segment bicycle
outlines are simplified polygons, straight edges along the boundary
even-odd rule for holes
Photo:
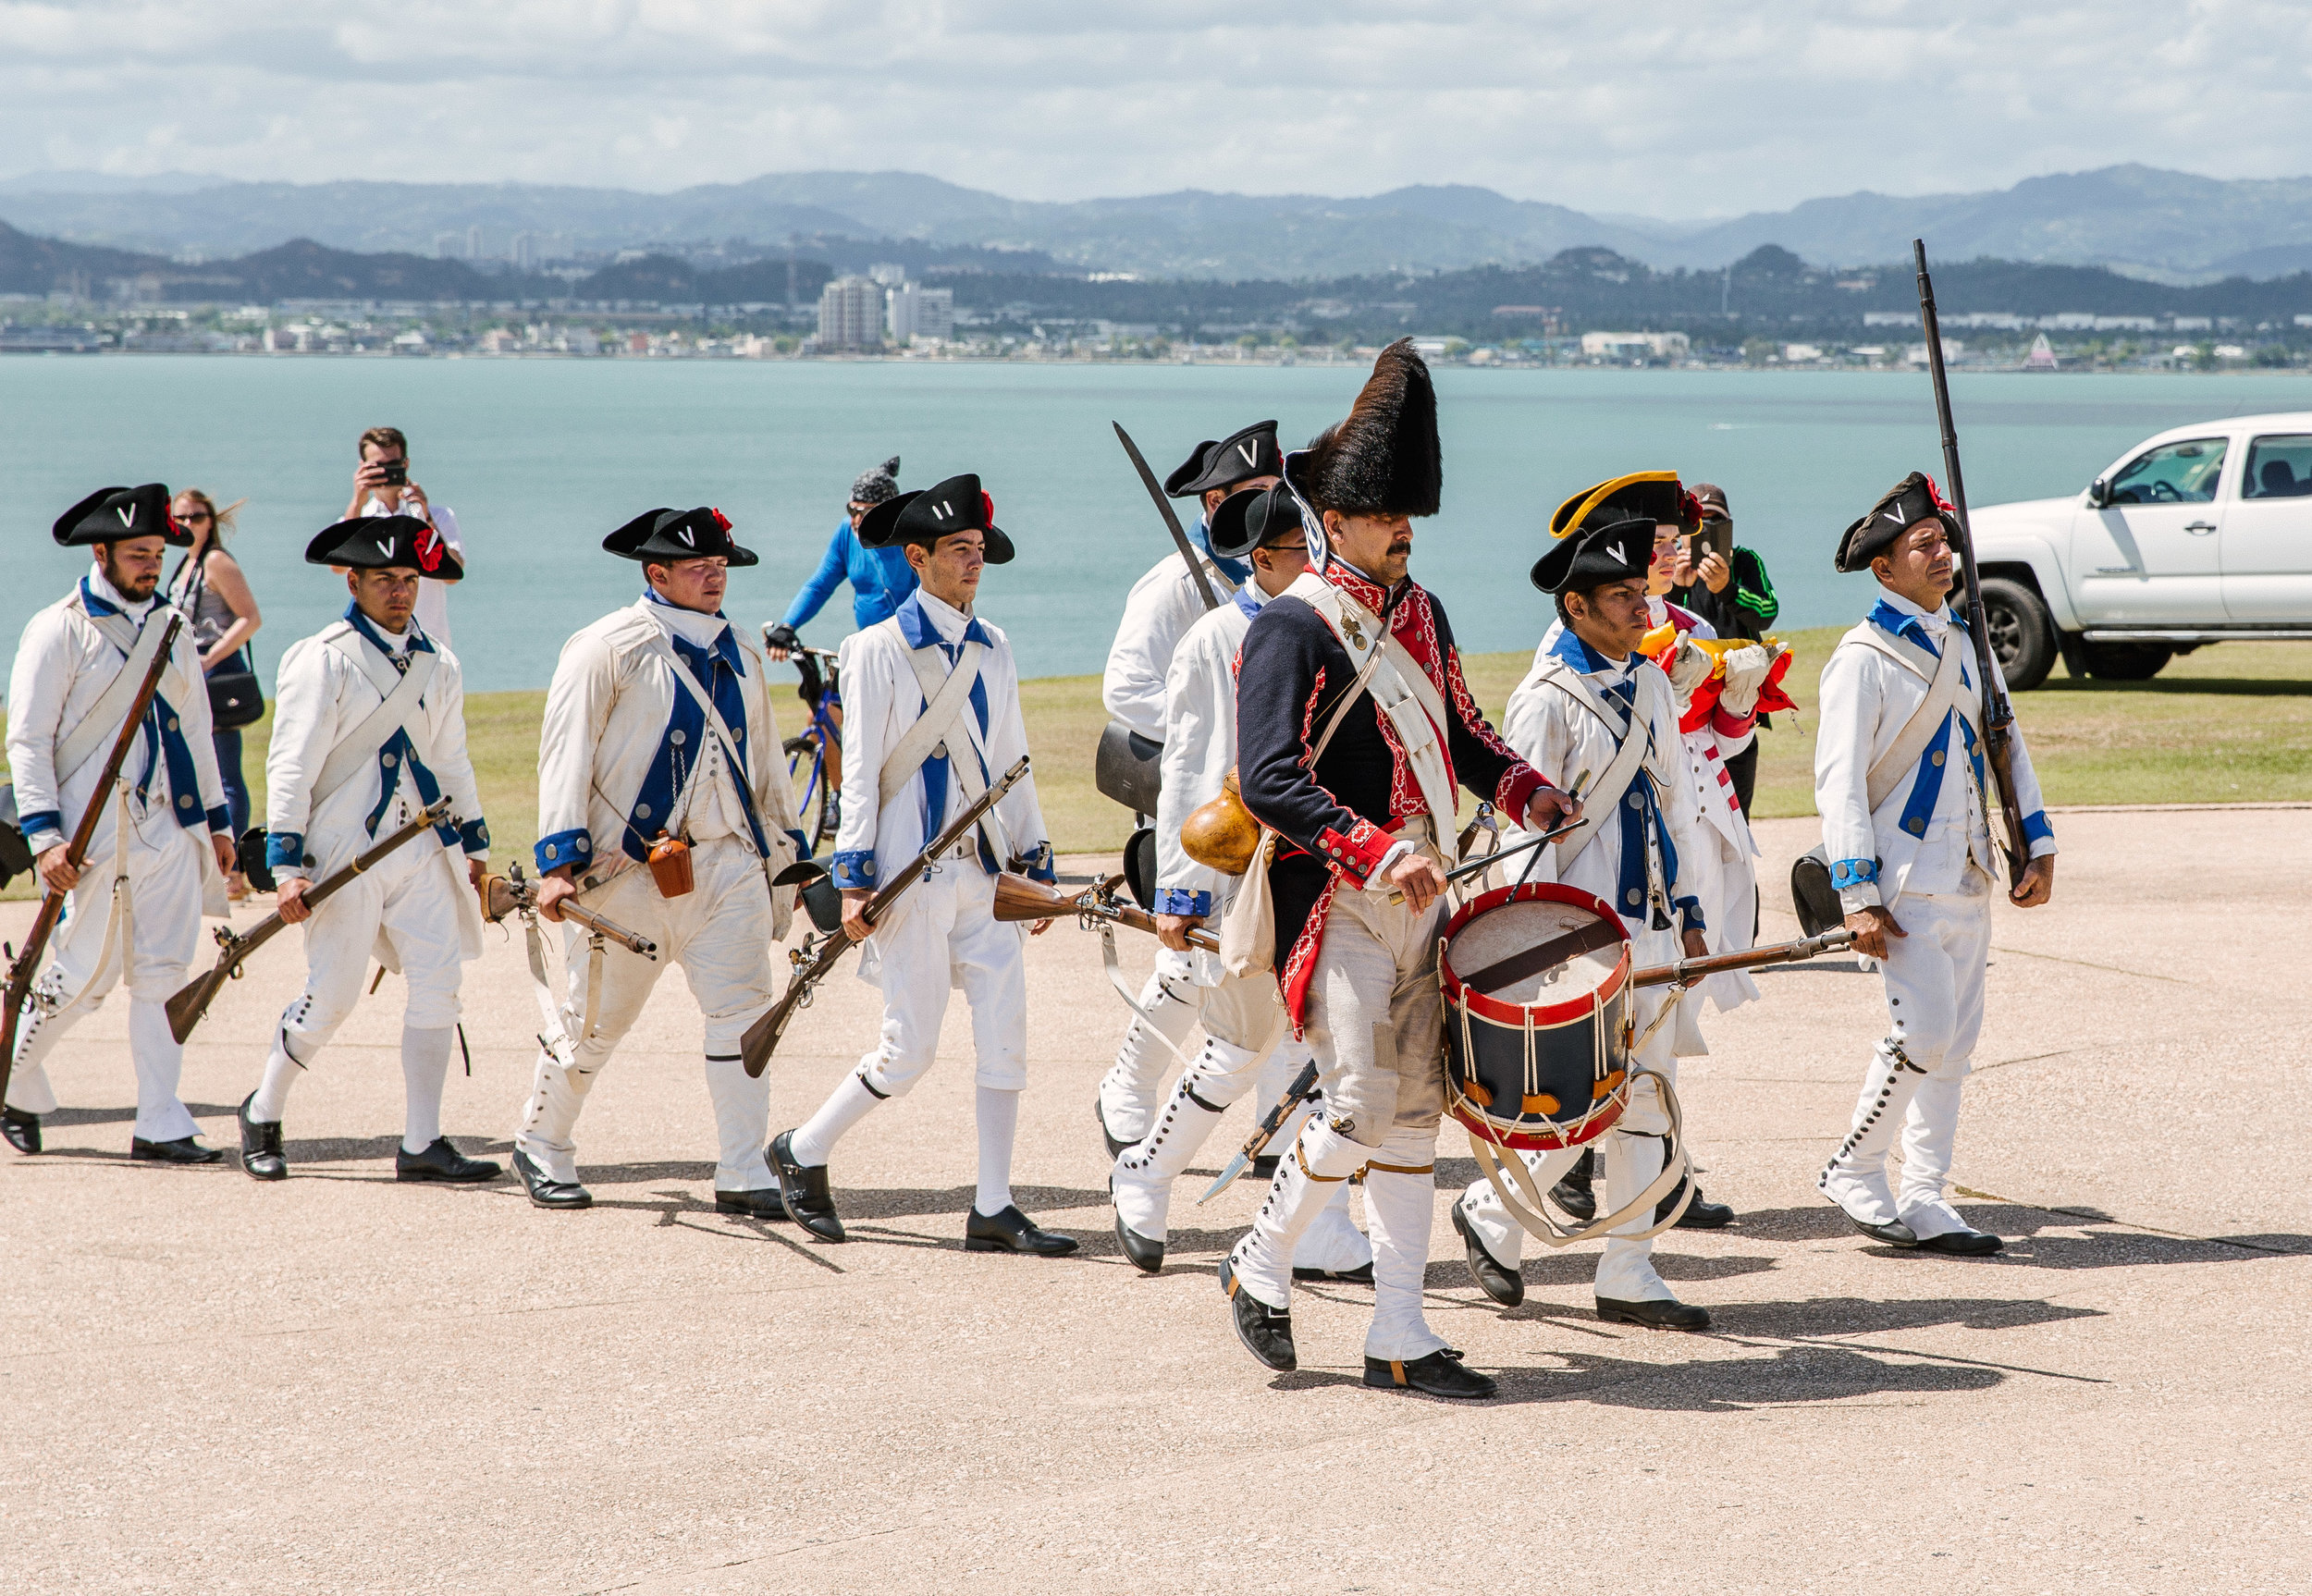
[[[796,796],[797,818],[814,857],[832,840],[841,826],[841,759],[840,686],[838,657],[835,652],[806,645],[790,653],[801,677],[796,694],[809,709],[809,721],[803,730],[783,740],[781,747],[788,759],[788,773]],[[766,647],[771,625],[765,624]]]

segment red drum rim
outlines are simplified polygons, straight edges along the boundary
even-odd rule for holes
[[[1491,1022],[1521,1028],[1530,1017],[1538,1029],[1577,1022],[1595,1013],[1617,997],[1632,971],[1632,952],[1626,931],[1621,937],[1621,957],[1606,980],[1583,996],[1553,1004],[1524,1005],[1502,1001],[1467,988],[1450,965],[1451,939],[1470,921],[1492,909],[1516,902],[1552,901],[1587,909],[1620,929],[1621,919],[1611,906],[1589,892],[1558,883],[1531,883],[1494,889],[1471,900],[1457,912],[1441,934],[1445,944],[1439,956],[1440,981],[1445,996]]]
[[[1581,1118],[1561,1124],[1556,1122],[1516,1122],[1519,1128],[1509,1128],[1509,1123],[1496,1120],[1469,1100],[1457,1088],[1452,1092],[1447,1112],[1470,1134],[1497,1148],[1531,1151],[1559,1150],[1590,1143],[1614,1127],[1626,1111],[1629,1087],[1626,1083],[1600,1108]]]

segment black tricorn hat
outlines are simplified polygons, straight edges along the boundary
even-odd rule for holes
[[[1261,546],[1305,537],[1305,525],[1299,505],[1287,485],[1281,483],[1269,488],[1248,488],[1230,495],[1215,510],[1209,524],[1211,552],[1218,558],[1241,559]]]
[[[704,506],[686,510],[659,508],[646,511],[604,538],[603,549],[636,561],[662,563],[705,558],[723,558],[732,569],[756,565],[758,556],[735,543],[731,534],[732,522],[719,509]]]
[[[1603,584],[1646,576],[1653,561],[1655,522],[1645,517],[1628,517],[1582,529],[1556,542],[1531,568],[1531,578],[1536,589],[1554,595],[1587,592]]]
[[[1881,553],[1910,526],[1926,519],[1940,519],[1949,533],[1956,535],[1960,530],[1953,507],[1942,497],[1932,477],[1914,471],[1888,492],[1863,515],[1847,527],[1836,554],[1836,569],[1842,573],[1867,570],[1873,558]]]
[[[397,514],[349,519],[326,528],[311,541],[305,554],[306,563],[353,569],[411,569],[441,581],[458,581],[463,574],[461,563],[430,522],[412,516]]]
[[[975,530],[984,534],[986,561],[990,564],[1008,563],[1015,552],[1009,536],[994,524],[991,497],[982,489],[978,476],[963,473],[926,489],[904,493],[873,507],[857,528],[860,542],[870,548],[911,544],[934,545],[941,537]]]
[[[1593,485],[1568,498],[1554,511],[1550,527],[1551,536],[1562,538],[1579,528],[1642,518],[1655,525],[1676,524],[1691,532],[1698,528],[1702,518],[1700,503],[1683,488],[1676,471],[1653,471],[1629,473]]]
[[[81,546],[159,534],[170,546],[188,547],[193,541],[191,533],[176,522],[169,513],[172,497],[166,485],[152,483],[134,487],[110,486],[99,489],[66,511],[52,525],[54,539],[64,546]]]
[[[1276,435],[1277,422],[1271,420],[1255,424],[1222,440],[1201,442],[1163,482],[1168,497],[1192,497],[1214,488],[1225,488],[1255,477],[1282,475],[1283,457]]]
[[[1442,466],[1435,395],[1429,371],[1408,338],[1384,348],[1348,417],[1325,430],[1288,463],[1296,485],[1313,509],[1348,514],[1428,516],[1437,513],[1441,497]]]

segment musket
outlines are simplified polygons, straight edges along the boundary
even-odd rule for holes
[[[819,935],[810,935],[788,954],[794,972],[783,995],[745,1032],[742,1039],[742,1062],[749,1077],[759,1077],[795,1012],[809,1002],[814,989],[853,943],[843,929]],[[1028,771],[1029,760],[1024,755],[958,815],[911,862],[887,880],[862,909],[862,918],[870,929],[893,902],[927,873],[932,862],[954,848],[993,806]]]
[[[1686,986],[1714,974],[1804,960],[1850,946],[1853,934],[1843,927],[1835,927],[1814,938],[1721,954],[1681,960],[1670,964],[1640,968],[1629,977],[1632,988],[1668,985]],[[1198,1200],[1200,1207],[1233,1184],[1265,1148],[1294,1108],[1315,1091],[1318,1072],[1312,1062],[1297,1077],[1276,1106],[1266,1115],[1215,1181]],[[1667,1004],[1637,1045],[1642,1046],[1675,1008]]]
[[[244,933],[237,933],[228,926],[215,927],[214,935],[221,951],[215,965],[178,990],[165,1005],[172,1035],[177,1043],[184,1044],[228,979],[238,978],[244,960],[289,926],[277,909]],[[345,885],[446,817],[450,800],[445,795],[343,866],[307,889],[301,901],[314,910]]]
[[[66,848],[66,861],[77,871],[85,860],[94,832],[164,675],[171,661],[175,641],[186,620],[181,612],[168,608],[159,645]],[[68,900],[68,891],[45,891],[21,952],[14,956],[6,980],[4,1013],[0,1013],[0,1097],[4,1097],[11,1068],[21,1013],[28,1001],[46,942],[54,933]],[[117,838],[124,870],[128,837]]]
[[[519,860],[510,866],[510,876],[486,875],[481,886],[486,917],[492,925],[503,920],[509,913],[537,914],[537,884],[523,878]],[[598,913],[577,902],[573,898],[565,898],[554,909],[563,919],[646,959],[656,960],[658,950],[656,941],[626,929]]]
[[[1154,915],[1117,897],[1115,890],[1125,878],[1114,876],[1072,897],[1056,888],[1015,873],[1005,871],[997,877],[993,919],[1010,923],[1045,921],[1072,915],[1088,927],[1105,921],[1156,935],[1159,931]],[[1217,953],[1220,944],[1216,936],[1203,928],[1191,928],[1185,933],[1190,947]]]
[[[1201,560],[1188,540],[1159,482],[1133,440],[1119,423],[1112,423],[1116,435],[1163,520],[1176,548],[1187,565],[1204,608],[1208,612],[1218,608],[1220,601],[1209,581]]]
[[[1958,528],[1956,554],[1964,592],[1965,622],[1971,638],[1981,694],[1985,756],[1995,784],[2004,830],[2011,890],[2020,885],[2027,866],[2028,847],[2012,766],[2014,710],[1995,669],[1972,536],[1936,307],[1923,239],[1913,239],[1918,289],[1946,474]]]

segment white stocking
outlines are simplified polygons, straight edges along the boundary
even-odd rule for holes
[[[978,1186],[974,1208],[983,1217],[995,1218],[1015,1204],[1009,1183],[1016,1133],[1021,1092],[980,1085],[976,1089],[976,1115],[978,1147]]]
[[[791,1135],[790,1148],[796,1161],[809,1168],[827,1164],[837,1141],[884,1099],[868,1088],[856,1072],[848,1074],[811,1119]]]
[[[248,1115],[252,1121],[262,1123],[279,1123],[283,1118],[289,1087],[303,1071],[302,1066],[288,1050],[286,1032],[278,1026],[266,1062],[264,1076],[249,1105]]]
[[[1364,1351],[1367,1357],[1408,1362],[1447,1346],[1423,1318],[1423,1294],[1434,1213],[1433,1162],[1436,1129],[1395,1128],[1367,1166],[1364,1177],[1365,1204],[1373,1258],[1375,1305]]]
[[[421,1154],[441,1136],[441,1100],[447,1076],[454,1026],[421,1029],[405,1025],[401,1047],[401,1062],[405,1083],[405,1131],[401,1145],[404,1152]]]

